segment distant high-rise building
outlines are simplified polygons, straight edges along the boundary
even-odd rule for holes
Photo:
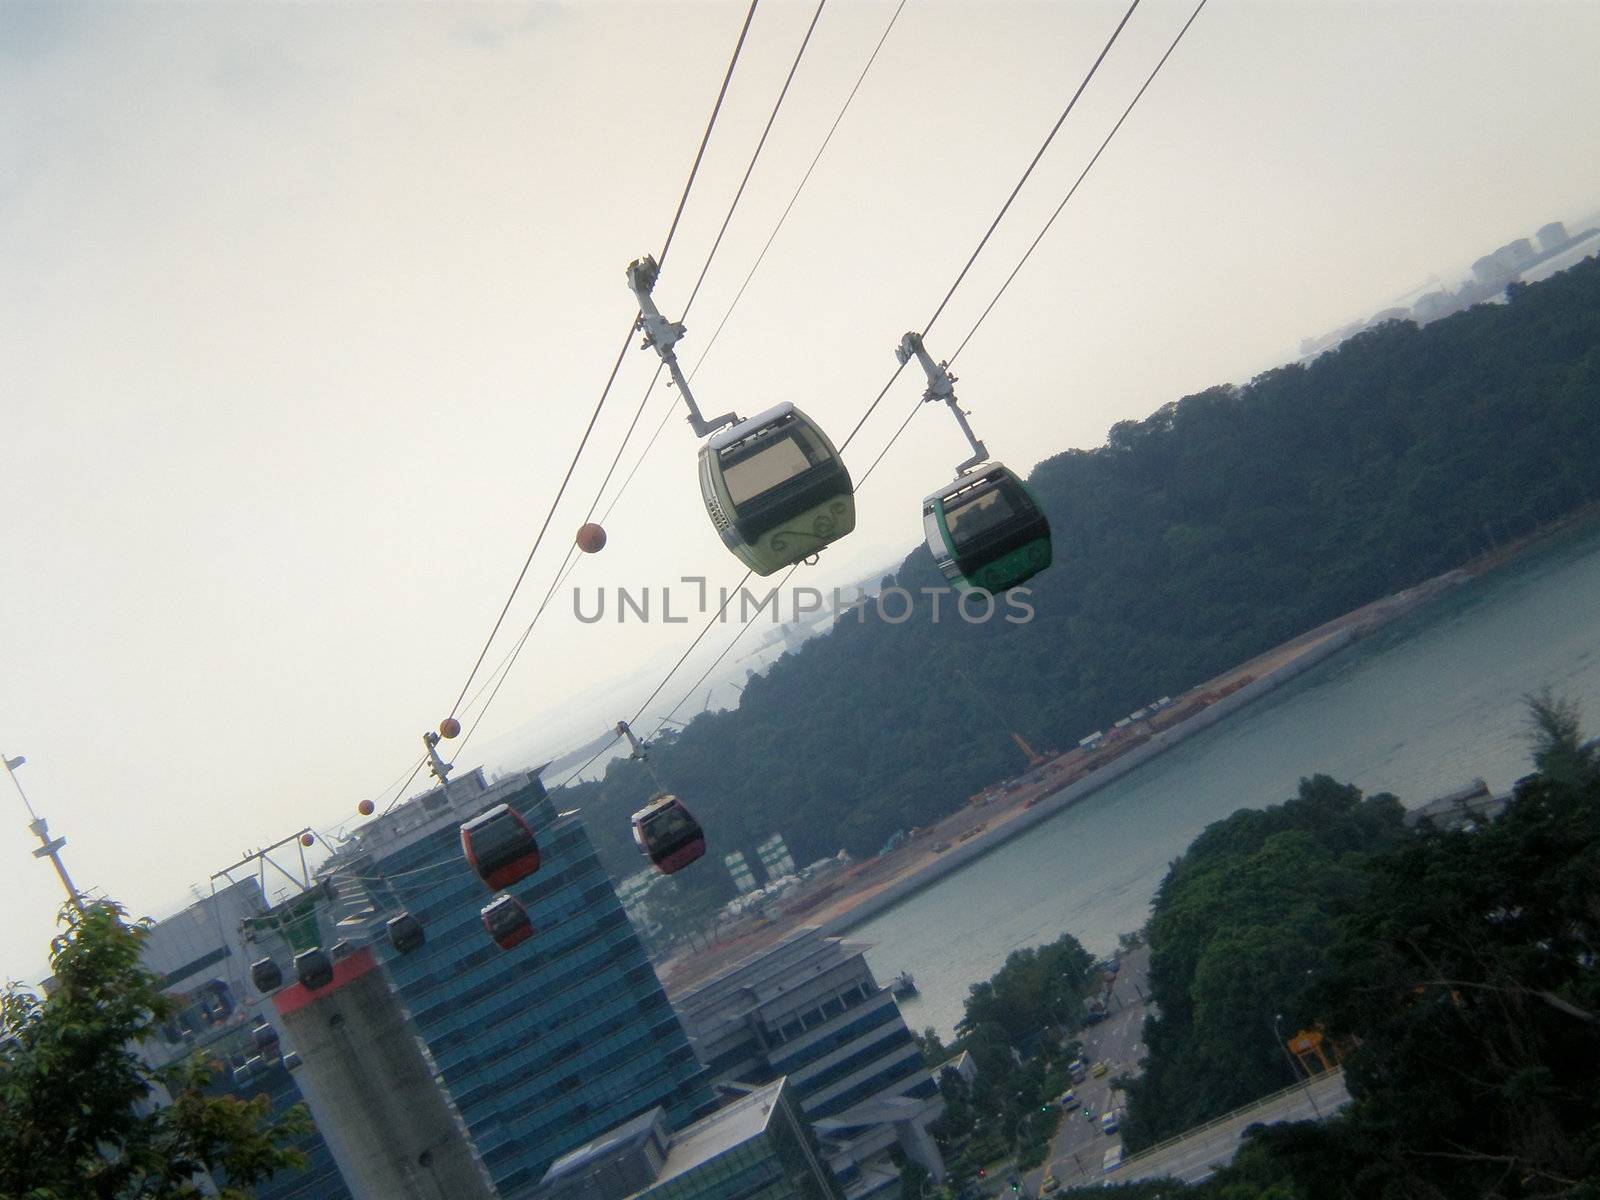
[[[758,885],[744,853],[740,851],[733,851],[723,856],[723,861],[729,872],[737,891],[742,895],[754,891]]]
[[[498,1189],[511,1197],[535,1183],[559,1156],[636,1115],[660,1105],[675,1128],[715,1108],[714,1095],[577,815],[559,816],[536,776],[518,774],[487,785],[478,771],[412,799],[364,827],[329,863],[326,876],[344,916],[340,926],[351,940],[372,940],[388,917],[408,910],[425,926],[426,942],[406,955],[373,941]],[[479,913],[492,895],[463,859],[459,824],[502,802],[519,812],[535,829],[543,862],[539,871],[508,888],[526,908],[537,934],[512,950],[501,950],[484,930]]]
[[[247,1099],[266,1095],[273,1119],[306,1100],[283,1056],[293,1048],[273,1023],[271,1006],[252,988],[248,976],[249,946],[244,942],[240,927],[263,912],[266,906],[256,880],[246,879],[220,889],[152,927],[144,943],[143,966],[161,975],[161,990],[182,1000],[183,1006],[143,1048],[147,1058],[161,1066],[199,1051],[222,1064],[215,1090]],[[257,1200],[352,1200],[329,1143],[315,1130],[292,1143],[308,1157],[306,1169],[280,1172],[254,1189]]]
[[[796,865],[781,834],[776,833],[756,847],[756,852],[769,882],[784,876],[796,874]]]
[[[943,1113],[943,1100],[890,991],[878,984],[864,958],[863,948],[808,928],[673,997],[700,1057],[718,1083],[760,1085],[786,1075],[798,1103],[822,1141],[823,1152],[849,1200],[898,1196],[899,1173],[890,1158],[895,1148],[941,1177],[944,1167],[927,1127]]]

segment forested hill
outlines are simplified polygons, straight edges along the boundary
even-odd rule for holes
[[[1318,623],[1440,572],[1600,496],[1600,262],[1590,261],[1540,284],[1513,287],[1509,305],[1476,308],[1422,328],[1398,321],[1361,334],[1310,364],[1272,370],[1243,387],[1219,386],[1162,407],[1145,420],[1118,422],[1100,449],[1066,451],[1042,462],[1030,478],[1055,531],[1055,566],[1034,581],[1032,622],[969,625],[945,610],[935,625],[925,604],[903,624],[850,618],[749,682],[738,710],[702,715],[655,752],[661,776],[690,805],[709,833],[709,861],[677,878],[698,891],[730,891],[719,857],[781,831],[801,864],[844,849],[869,856],[896,830],[929,823],[987,784],[1024,766],[1006,731],[1015,728],[1036,746],[1062,748],[1159,695],[1174,694]],[[606,865],[618,877],[642,865],[627,835],[627,815],[646,797],[647,783],[634,763],[618,762],[601,782],[575,788]],[[941,583],[924,547],[904,561],[894,582],[912,592]]]

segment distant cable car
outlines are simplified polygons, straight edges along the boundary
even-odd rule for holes
[[[645,346],[655,348],[688,409],[691,426],[697,435],[711,438],[700,450],[698,475],[704,504],[721,539],[754,573],[765,576],[810,557],[853,530],[856,518],[852,482],[837,449],[819,427],[791,403],[780,404],[747,421],[730,412],[708,420],[703,418],[673,349],[685,331],[682,324],[666,321],[651,297],[660,270],[654,258],[646,257],[628,265],[627,280],[640,306],[639,326],[645,333]]]
[[[658,790],[645,807],[632,815],[631,824],[634,840],[663,874],[671,874],[700,858],[705,852],[705,838],[702,828],[682,802],[666,792],[650,758],[647,747],[635,734],[626,721],[618,721],[616,732],[629,740],[632,758],[639,760]]]
[[[265,995],[277,990],[283,982],[282,969],[272,958],[268,957],[255,961],[251,967],[252,982],[257,991]]]
[[[280,1043],[280,1033],[267,1021],[262,1021],[251,1029],[252,1041],[259,1054],[266,1057],[270,1057],[276,1054]]]
[[[294,966],[297,979],[308,990],[314,991],[327,986],[333,980],[334,974],[332,961],[327,952],[320,948],[312,948],[297,954],[294,960]]]
[[[391,945],[398,953],[407,954],[422,946],[426,940],[426,934],[423,926],[416,916],[408,911],[404,911],[389,919],[386,925],[386,933]]]
[[[493,891],[505,888],[538,871],[541,862],[538,844],[531,826],[524,818],[507,804],[501,804],[460,825],[460,834],[464,853],[473,870]]]
[[[503,893],[481,909],[482,922],[486,930],[501,949],[509,950],[532,937],[535,931],[524,906],[515,897]]]
[[[1002,464],[989,462],[987,449],[974,433],[955,397],[954,380],[945,362],[933,363],[918,333],[907,332],[895,352],[902,365],[916,357],[929,380],[922,400],[946,403],[973,450],[972,456],[957,466],[957,479],[924,498],[922,514],[926,543],[942,575],[960,591],[981,590],[996,594],[1022,583],[1052,564],[1052,545],[1049,524],[1035,497],[1019,477]]]
[[[852,480],[837,450],[824,432],[792,404],[784,403],[712,436],[699,454],[699,483],[708,513],[723,542],[756,574],[766,576],[809,557],[855,529],[855,510]]]
[[[689,811],[674,795],[659,794],[643,809],[633,814],[631,820],[634,839],[644,853],[663,874],[671,874],[704,856],[706,841],[702,828]]]
[[[923,500],[924,537],[936,564],[946,579],[962,591],[978,588],[996,594],[1018,585],[1050,566],[1053,557],[1049,523],[1029,489],[1013,471],[1001,464],[990,464],[967,472]]]

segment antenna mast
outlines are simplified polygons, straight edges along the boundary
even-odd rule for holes
[[[35,858],[49,858],[73,906],[81,913],[85,910],[81,895],[73,883],[60,856],[60,851],[67,842],[63,837],[50,838],[46,820],[35,813],[15,772],[27,760],[22,756],[10,757],[0,754],[6,771],[29,813],[30,819],[29,829],[40,839],[40,847],[32,852]]]

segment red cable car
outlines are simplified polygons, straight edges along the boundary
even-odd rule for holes
[[[499,804],[460,826],[461,841],[466,859],[478,876],[493,890],[503,889],[538,871],[541,863],[539,847],[532,828],[524,818],[507,804]]]
[[[524,906],[514,897],[503,893],[481,909],[482,922],[486,930],[501,949],[508,950],[531,938],[535,931]]]
[[[706,844],[703,830],[684,804],[672,795],[661,792],[645,808],[633,814],[631,820],[634,839],[641,849],[663,874],[672,874],[704,855]]]

